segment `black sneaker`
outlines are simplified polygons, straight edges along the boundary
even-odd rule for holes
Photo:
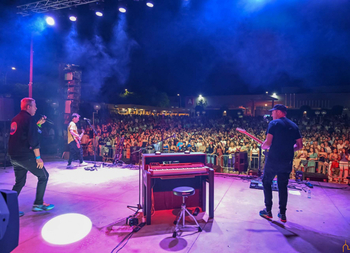
[[[286,215],[287,214],[284,214],[278,213],[278,217],[280,218],[281,222],[286,223],[287,222]]]
[[[262,210],[259,212],[259,215],[264,218],[271,219],[273,218],[272,213],[271,211],[267,211],[266,208]]]

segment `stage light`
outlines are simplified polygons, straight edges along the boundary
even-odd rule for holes
[[[78,19],[76,17],[72,15],[72,16],[69,17],[70,20],[74,22]]]
[[[125,13],[126,13],[126,9],[124,7],[120,7],[118,10],[120,11],[118,12]]]
[[[118,11],[122,13],[126,13],[127,9],[127,3],[124,1],[119,1],[118,6]]]
[[[94,14],[98,16],[101,17],[103,16],[104,7],[104,5],[103,1],[96,1],[93,3],[89,4],[89,9],[96,13]]]
[[[51,26],[55,25],[55,22],[53,18],[51,17],[47,17],[46,19],[46,23]]]
[[[146,5],[151,8],[155,6],[154,5],[153,2],[149,1],[147,1]]]
[[[16,70],[16,68],[15,67],[11,67],[12,70]]]
[[[84,215],[75,213],[69,213],[67,214],[60,215],[48,221],[43,227],[41,233],[44,240],[49,243],[57,245],[64,245],[76,242],[82,239],[90,233],[92,227],[92,223],[90,219]]]

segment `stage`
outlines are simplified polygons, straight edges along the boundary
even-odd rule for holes
[[[312,189],[311,198],[307,198],[307,192],[290,189],[287,211],[288,222],[284,224],[278,220],[278,192],[273,192],[274,204],[272,221],[261,218],[258,214],[263,207],[263,190],[249,189],[249,181],[230,176],[215,175],[215,219],[208,219],[207,213],[199,213],[196,217],[204,231],[200,232],[185,232],[177,238],[172,238],[173,226],[177,210],[157,211],[152,215],[152,224],[144,227],[132,236],[121,252],[268,252],[341,252],[346,239],[350,246],[350,188],[346,185],[314,182],[318,185],[343,189],[333,189],[316,186]],[[51,252],[73,252],[96,253],[111,252],[132,230],[125,223],[126,218],[134,213],[126,205],[135,205],[139,202],[138,187],[138,168],[104,167],[95,171],[87,171],[82,167],[66,168],[66,161],[59,159],[49,159],[44,157],[45,165],[50,175],[44,202],[55,204],[55,208],[48,212],[35,213],[30,210],[34,200],[37,178],[28,172],[27,182],[19,197],[19,208],[26,213],[20,220],[20,234],[19,245],[13,253]],[[41,231],[46,222],[59,215],[69,213],[78,213],[86,216],[92,221],[92,229],[86,237],[77,242],[66,245],[53,245],[44,241]],[[0,189],[11,189],[14,182],[13,167],[0,168]]]

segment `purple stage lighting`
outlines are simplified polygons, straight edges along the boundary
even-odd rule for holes
[[[98,12],[97,10],[95,14],[100,17],[104,16],[103,15],[103,13],[99,11]]]
[[[151,8],[155,6],[154,5],[152,2],[147,2],[146,5]]]
[[[126,9],[122,7],[120,7],[119,10],[121,13],[125,13],[126,11]]]
[[[78,19],[74,16],[70,16],[69,19],[74,22]]]
[[[46,19],[46,23],[51,26],[55,25],[55,22],[53,18],[51,17],[47,17]]]

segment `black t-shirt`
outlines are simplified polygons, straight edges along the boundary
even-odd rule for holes
[[[26,111],[23,110],[12,119],[10,133],[8,149],[9,156],[13,159],[26,159],[34,157],[34,149],[40,148],[40,143],[41,131],[37,125],[33,117]]]
[[[294,155],[294,145],[296,144],[296,140],[302,138],[298,127],[295,123],[288,119],[284,117],[276,120],[271,121],[268,126],[267,133],[273,135],[273,138],[271,146],[269,150],[268,157],[269,162],[292,162]]]

